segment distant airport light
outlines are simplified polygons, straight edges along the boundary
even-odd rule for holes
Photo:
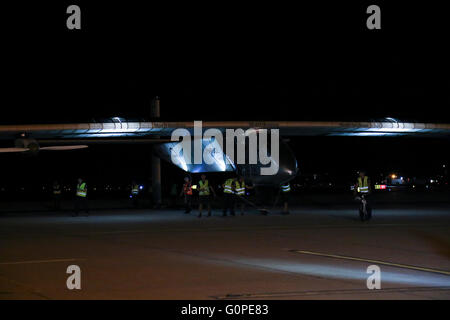
[[[385,190],[387,187],[388,186],[384,184],[382,185],[375,185],[375,189],[380,190]]]
[[[397,175],[396,174],[392,174],[391,177],[392,179],[396,179],[397,177]]]

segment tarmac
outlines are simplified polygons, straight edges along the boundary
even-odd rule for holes
[[[356,206],[309,207],[301,206],[293,208],[290,215],[281,215],[276,211],[264,217],[251,209],[244,216],[222,217],[220,210],[214,210],[212,217],[198,218],[195,210],[190,214],[184,214],[182,210],[108,209],[92,211],[90,216],[71,217],[69,212],[33,212],[4,214],[0,216],[0,299],[266,299],[450,299],[450,205],[418,206],[405,204],[393,207],[386,205],[374,209],[372,221],[359,222]],[[81,289],[68,289],[67,282],[70,275],[66,269],[72,265],[80,266]],[[368,267],[374,265],[380,268],[380,289],[368,289],[367,282],[372,273],[368,273]]]

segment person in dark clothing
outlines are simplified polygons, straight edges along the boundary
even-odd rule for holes
[[[134,208],[138,208],[139,204],[139,185],[134,181],[132,181],[131,186],[130,199]]]
[[[84,210],[87,217],[89,214],[88,202],[87,197],[87,186],[86,182],[82,181],[84,180],[80,178],[78,180],[75,202],[75,209],[74,216],[78,216],[80,209]]]
[[[371,200],[372,190],[370,178],[367,176],[365,170],[360,170],[359,175],[355,184],[354,189],[354,193],[355,199],[360,203],[363,199],[366,203],[366,206],[368,215],[366,219],[369,220],[372,218],[372,202]],[[360,217],[362,221],[366,220],[360,211]]]
[[[178,196],[177,188],[177,184],[173,183],[170,190],[169,207],[174,208],[178,207],[177,206],[177,194]]]
[[[223,185],[224,192],[223,194],[224,198],[223,209],[223,217],[227,216],[227,211],[230,210],[230,214],[231,216],[235,216],[235,211],[236,195],[235,197],[236,189],[236,178],[229,178],[231,179],[227,179]]]
[[[206,207],[208,211],[208,217],[212,216],[211,215],[211,201],[210,197],[211,191],[213,194],[215,198],[216,196],[214,189],[210,186],[205,174],[201,174],[201,179],[199,182],[199,190],[198,188],[199,194],[199,213],[198,218],[202,217],[202,213],[203,207]]]
[[[291,183],[287,182],[283,184],[280,187],[281,196],[283,204],[283,209],[282,214],[286,214],[285,215],[289,214],[289,201],[291,189],[290,184]]]
[[[191,181],[189,177],[185,177],[184,179],[184,183],[181,191],[180,196],[184,196],[185,212],[187,214],[191,212],[192,210],[191,204],[192,202],[192,197],[193,193],[192,190],[192,186]]]
[[[54,210],[59,211],[61,207],[61,200],[62,192],[60,184],[55,180],[53,183],[52,191],[53,199],[53,206]]]

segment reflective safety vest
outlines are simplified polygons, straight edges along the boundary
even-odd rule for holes
[[[87,186],[85,182],[84,182],[80,185],[79,183],[77,186],[77,191],[76,195],[80,197],[86,197],[87,195]]]
[[[206,181],[204,183],[203,180],[200,180],[199,183],[200,188],[199,189],[199,195],[201,196],[205,196],[210,195],[209,184],[208,180],[204,180]]]
[[[236,187],[236,194],[240,196],[245,196],[245,182],[241,182],[243,183],[241,185],[239,181],[236,181],[235,185]]]
[[[284,192],[289,192],[291,191],[290,184],[288,183],[281,186],[281,191]]]
[[[55,186],[53,186],[53,194],[56,195],[57,195],[61,194],[61,190],[59,185]]]
[[[362,193],[368,193],[369,191],[368,178],[369,177],[365,176],[363,181],[360,176],[359,178],[358,176],[358,185],[357,192]]]
[[[227,180],[226,180],[224,188],[224,193],[231,194],[235,193],[234,192],[232,188],[232,185],[234,181],[234,179],[229,179]]]
[[[133,185],[132,188],[131,192],[133,195],[137,195],[139,192],[139,186],[137,185]]]
[[[192,195],[192,188],[190,183],[184,183],[183,188],[185,196],[186,195]]]

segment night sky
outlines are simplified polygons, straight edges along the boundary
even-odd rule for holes
[[[448,77],[448,25],[442,10],[438,6],[382,5],[382,30],[368,31],[365,25],[367,4],[333,4],[321,2],[314,5],[293,6],[286,3],[249,5],[223,3],[212,5],[178,5],[166,6],[119,2],[57,1],[48,3],[13,5],[2,18],[3,28],[6,69],[1,74],[7,80],[3,88],[3,105],[8,115],[1,118],[2,123],[54,122],[88,121],[117,115],[147,119],[150,100],[157,94],[162,98],[162,118],[168,120],[278,119],[283,120],[366,120],[390,116],[408,120],[449,122],[442,114],[450,102],[450,81]],[[66,27],[66,6],[78,3],[82,11],[82,31],[69,31]]]
[[[449,36],[444,9],[435,4],[426,6],[382,4],[382,30],[368,31],[365,25],[367,3],[323,3],[295,5],[289,2],[247,5],[227,2],[208,4],[171,5],[166,7],[126,2],[57,1],[48,3],[23,2],[6,5],[2,10],[2,45],[4,56],[1,124],[98,121],[113,116],[150,120],[150,100],[157,95],[161,97],[161,120],[375,120],[390,116],[403,120],[449,123],[450,88],[448,42]],[[449,141],[436,140],[430,141],[388,139],[383,141],[336,139],[326,140],[302,138],[292,140],[296,154],[310,172],[328,167],[330,171],[351,170],[357,166],[352,150],[370,149],[366,165],[374,169],[407,167],[411,170],[423,169],[448,160],[445,150]],[[65,174],[79,157],[90,158],[89,163],[72,170],[105,176],[117,169],[124,177],[148,174],[150,153],[135,146],[110,149],[101,148],[64,155],[23,158],[13,155],[1,158],[2,164],[13,169],[4,174],[4,181],[9,181],[19,171],[22,180],[38,181]],[[67,31],[65,9],[70,4],[79,4],[82,11],[82,31]],[[128,174],[123,170],[136,159],[142,159],[135,172]]]

